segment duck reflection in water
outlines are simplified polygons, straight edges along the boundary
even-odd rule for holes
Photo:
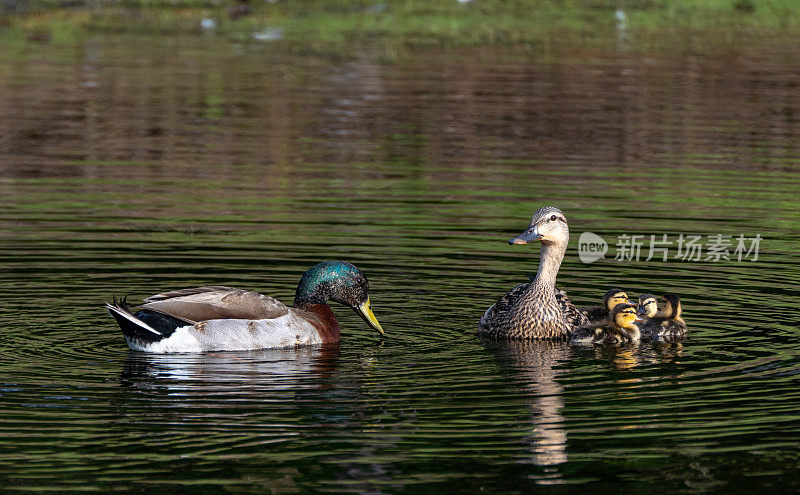
[[[638,343],[628,343],[628,344],[613,346],[594,346],[593,352],[596,359],[609,363],[612,368],[618,371],[627,371],[632,369],[639,365],[639,347]]]
[[[232,384],[246,385],[248,390],[258,393],[259,389],[279,390],[305,388],[319,389],[326,388],[326,379],[338,368],[339,344],[240,352],[223,352],[168,354],[153,354],[130,351],[121,376],[121,385],[164,389],[169,392],[183,392],[194,390],[201,393],[217,390],[229,390]]]
[[[571,350],[567,342],[540,340],[509,340],[507,341],[488,341],[484,343],[487,349],[494,352],[502,362],[517,371],[521,390],[530,397],[531,420],[532,424],[531,446],[532,462],[538,466],[550,467],[545,474],[545,478],[551,483],[561,478],[561,474],[551,468],[567,461],[566,447],[567,443],[567,435],[564,426],[565,419],[561,412],[564,407],[563,388],[556,380],[561,371],[558,366],[569,359]]]

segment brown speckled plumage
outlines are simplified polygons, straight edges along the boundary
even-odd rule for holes
[[[478,332],[481,337],[493,339],[567,339],[575,327],[586,323],[585,317],[574,306],[565,292],[555,287],[556,276],[565,253],[569,238],[569,230],[563,212],[555,207],[544,207],[534,213],[530,226],[524,233],[508,242],[520,245],[535,240],[542,241],[539,270],[531,283],[519,285],[503,296],[485,312],[480,321]]]
[[[566,320],[574,327],[576,327],[586,323],[587,321],[585,317],[572,302],[566,291],[556,288],[556,298],[564,313]]]

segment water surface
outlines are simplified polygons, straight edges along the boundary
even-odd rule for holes
[[[424,52],[387,66],[365,57],[340,62],[282,54],[264,45],[241,45],[206,37],[160,37],[106,34],[68,45],[31,42],[0,51],[0,358],[0,486],[3,490],[92,491],[115,489],[253,492],[530,492],[539,485],[559,484],[595,492],[744,492],[756,487],[784,491],[800,488],[800,345],[798,341],[800,127],[798,73],[787,65],[797,45],[780,41],[709,55],[581,52],[541,59],[500,52]],[[382,339],[345,307],[334,307],[344,333],[339,347],[186,355],[147,355],[130,351],[102,305],[114,294],[136,299],[171,288],[223,284],[262,291],[289,303],[303,271],[321,259],[346,259],[369,276],[373,308],[388,334]],[[573,235],[558,281],[579,305],[596,303],[608,287],[681,295],[691,332],[686,342],[622,348],[576,348],[558,343],[480,343],[475,334],[478,318],[489,305],[536,270],[537,249],[504,242],[525,227],[533,210],[547,204],[565,210]],[[762,236],[757,260],[680,261],[673,246],[668,261],[614,261],[618,236],[637,235]],[[588,265],[578,259],[577,235],[590,230],[612,245],[606,258]]]

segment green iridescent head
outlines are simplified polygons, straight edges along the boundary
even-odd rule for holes
[[[371,310],[368,291],[368,282],[364,274],[353,264],[341,261],[323,261],[307,270],[303,275],[297,287],[294,303],[295,307],[304,304],[325,304],[330,300],[346,305],[352,308],[373,328],[383,334],[383,330]]]

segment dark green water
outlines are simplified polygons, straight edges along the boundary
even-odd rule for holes
[[[775,42],[708,56],[687,54],[585,53],[540,60],[499,53],[424,53],[392,65],[286,56],[265,45],[234,45],[210,38],[105,36],[70,45],[23,43],[0,48],[0,491],[342,492],[347,493],[573,491],[603,493],[796,491],[800,486],[800,318],[798,314],[800,215],[800,80],[794,65],[796,44]],[[102,305],[114,294],[139,298],[171,288],[223,283],[267,293],[289,303],[302,271],[321,259],[345,259],[358,265],[370,279],[372,305],[388,334],[381,339],[346,308],[335,307],[344,331],[340,347],[190,355],[147,355],[130,351]],[[569,219],[573,238],[558,280],[578,304],[595,304],[608,287],[682,295],[691,336],[683,343],[595,349],[548,343],[484,344],[475,337],[478,318],[497,298],[536,270],[537,249],[505,243],[526,226],[533,210],[546,204],[561,207]],[[664,235],[762,236],[757,260],[680,261],[674,243],[666,261],[639,262],[613,260],[619,235]],[[578,260],[577,237],[590,230],[612,245],[607,258],[588,265]]]

